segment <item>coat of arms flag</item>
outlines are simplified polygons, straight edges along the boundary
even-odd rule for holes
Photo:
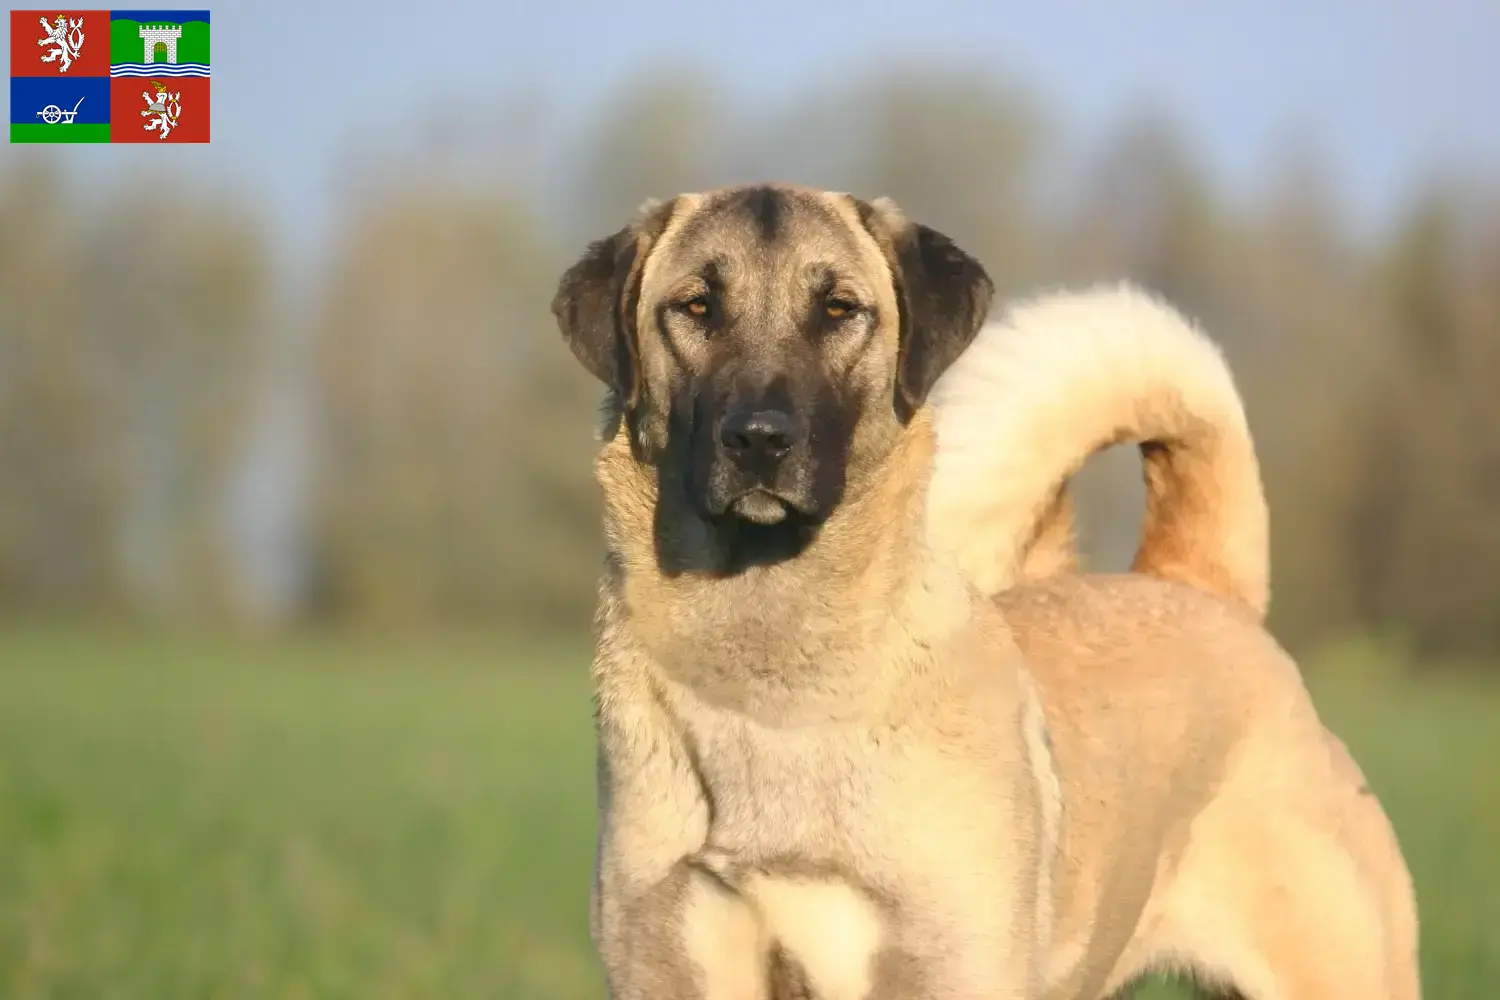
[[[210,16],[208,10],[91,10],[49,9],[11,11],[11,143],[207,143],[210,137]]]

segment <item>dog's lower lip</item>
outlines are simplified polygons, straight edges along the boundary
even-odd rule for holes
[[[757,488],[742,493],[731,502],[730,509],[739,516],[754,523],[768,524],[783,521],[795,512],[795,506],[784,498],[766,489]]]

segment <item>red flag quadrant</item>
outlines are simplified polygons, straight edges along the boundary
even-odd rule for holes
[[[109,10],[89,10],[48,8],[36,10],[14,10],[10,12],[11,55],[10,72],[11,77],[49,77],[110,76],[111,18]]]
[[[111,143],[139,142],[166,145],[177,143],[206,143],[210,141],[210,79],[205,77],[163,77],[159,79],[148,77],[113,77],[111,81]],[[164,126],[167,132],[165,140],[160,136]]]

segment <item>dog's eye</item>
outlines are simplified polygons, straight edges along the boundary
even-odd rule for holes
[[[680,306],[681,310],[692,316],[699,318],[706,317],[710,311],[710,306],[707,298],[703,296],[698,296],[684,302]]]
[[[858,308],[856,304],[850,301],[842,299],[830,299],[825,304],[825,313],[829,319],[841,320],[850,317]]]

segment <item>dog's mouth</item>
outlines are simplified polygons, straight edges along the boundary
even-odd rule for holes
[[[710,521],[722,524],[729,523],[767,527],[784,526],[790,528],[802,528],[817,527],[827,516],[812,499],[776,490],[763,484],[738,490],[717,503],[711,503],[705,512]]]
[[[786,482],[759,481],[740,475],[723,463],[702,468],[702,479],[689,475],[686,500],[712,534],[719,562],[716,572],[731,575],[752,566],[766,566],[797,557],[812,542],[836,505],[794,477],[789,475]]]
[[[770,491],[758,488],[747,491],[731,501],[728,509],[736,516],[753,524],[767,526],[781,524],[798,513],[788,500]]]
[[[778,563],[798,556],[816,536],[824,518],[811,508],[764,488],[753,488],[735,496],[718,515],[710,517],[727,560],[725,570],[731,572],[752,566]]]

